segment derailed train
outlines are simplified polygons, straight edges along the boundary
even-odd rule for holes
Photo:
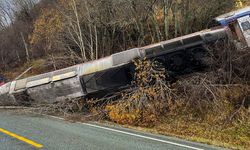
[[[130,84],[133,77],[134,68],[131,66],[133,60],[137,58],[144,58],[160,60],[168,70],[175,72],[181,70],[184,65],[189,64],[190,66],[194,66],[200,61],[205,45],[214,43],[221,39],[225,39],[231,36],[231,30],[227,27],[220,27],[215,29],[210,29],[162,42],[144,47],[132,49],[118,53],[112,55],[101,59],[81,64],[60,70],[26,78],[10,82],[0,87],[0,104],[11,105],[23,104],[28,101],[35,103],[51,103],[66,99],[92,96],[96,96],[101,92],[108,93],[109,91],[113,91]]]

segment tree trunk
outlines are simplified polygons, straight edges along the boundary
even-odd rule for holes
[[[174,7],[174,13],[173,11],[174,16],[174,20],[175,32],[174,33],[176,38],[178,35],[178,4],[176,1]]]
[[[26,53],[26,58],[27,62],[30,62],[30,59],[28,47],[23,34],[21,31],[21,35],[25,49]]]
[[[169,39],[169,24],[170,26],[169,19],[169,9],[170,9],[172,4],[172,0],[164,0],[164,23],[165,37],[166,40]]]

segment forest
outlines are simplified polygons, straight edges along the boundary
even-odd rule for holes
[[[106,0],[26,0],[21,1],[17,0],[7,1],[2,0],[0,4],[0,57],[0,67],[1,71],[8,71],[8,68],[17,68],[27,63],[39,60],[38,64],[47,61],[44,65],[53,70],[80,63],[104,57],[114,53],[136,47],[139,47],[195,32],[207,28],[214,17],[237,8],[240,5],[246,4],[244,1],[226,0],[210,0],[212,1],[201,0]]]

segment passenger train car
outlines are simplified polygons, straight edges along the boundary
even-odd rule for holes
[[[215,43],[219,40],[227,38],[231,36],[231,30],[222,19],[224,17],[221,17],[216,20],[222,23],[221,27],[205,30],[188,35],[144,47],[136,48],[125,51],[97,60],[77,65],[60,70],[26,78],[10,82],[0,87],[0,104],[10,105],[25,104],[26,102],[41,103],[53,103],[57,101],[74,98],[84,97],[88,97],[90,96],[95,97],[102,92],[106,93],[130,85],[133,78],[134,70],[132,63],[133,59],[141,59],[146,58],[159,61],[170,71],[174,72],[178,72],[185,68],[187,64],[194,67],[201,58],[201,53],[203,53],[206,45]]]
[[[235,11],[225,14],[215,18],[215,20],[220,26],[229,27],[233,35],[232,39],[233,38],[236,42],[242,43],[243,47],[244,46],[250,47],[250,7],[245,7],[245,8]]]

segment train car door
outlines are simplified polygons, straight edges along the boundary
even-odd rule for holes
[[[242,17],[238,19],[238,21],[239,25],[244,37],[248,47],[250,47],[250,16],[248,15],[249,16]]]

